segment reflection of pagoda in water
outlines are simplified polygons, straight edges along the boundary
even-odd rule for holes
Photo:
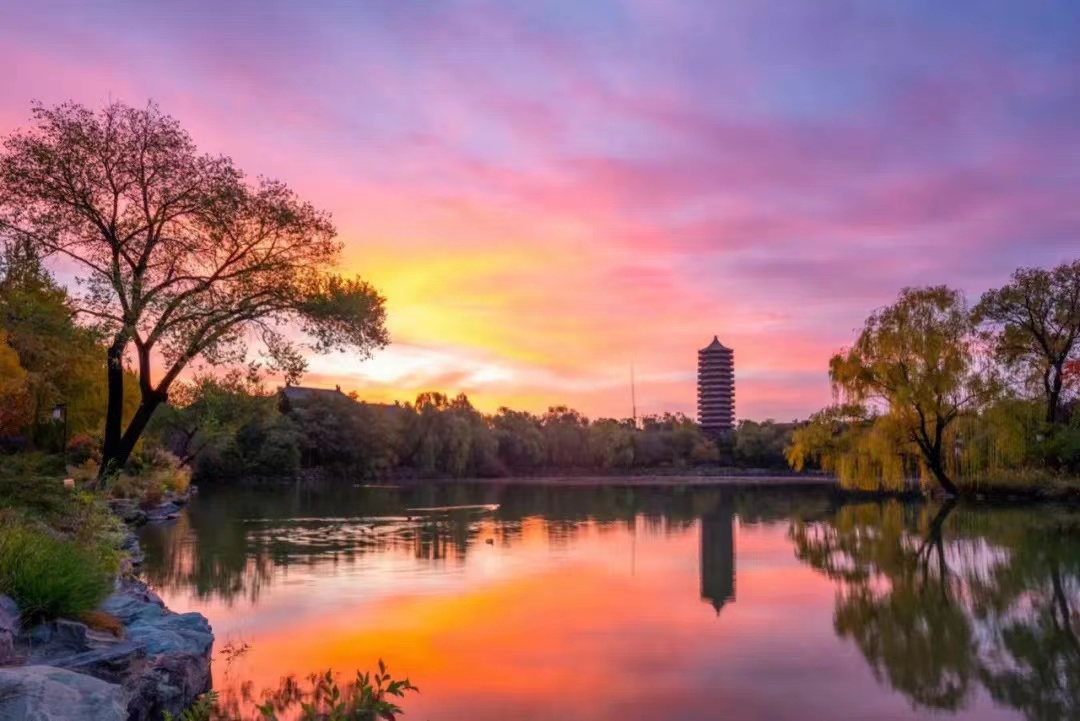
[[[734,601],[735,597],[734,508],[731,498],[721,497],[716,508],[702,517],[700,524],[700,579],[702,600],[710,602],[718,614],[725,604]]]

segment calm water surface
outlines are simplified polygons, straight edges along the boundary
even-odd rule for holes
[[[205,491],[176,524],[143,531],[147,576],[174,610],[198,610],[209,617],[217,637],[213,684],[227,697],[275,686],[283,675],[371,668],[381,656],[396,676],[407,676],[423,691],[406,702],[406,718],[435,721],[557,720],[561,721],[927,719],[1079,719],[1080,706],[1080,514],[1052,507],[994,510],[888,503],[837,506],[822,494],[807,492],[463,485],[450,487]],[[230,660],[222,649],[244,644],[248,651]]]

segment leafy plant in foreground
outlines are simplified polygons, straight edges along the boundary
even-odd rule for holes
[[[407,679],[394,681],[380,658],[377,673],[357,672],[354,682],[341,686],[330,669],[321,675],[315,673],[309,677],[309,687],[305,688],[290,678],[285,680],[280,690],[257,708],[265,721],[277,721],[279,712],[300,705],[300,721],[393,721],[403,711],[394,699],[403,698],[407,692],[420,691]]]
[[[214,717],[213,715],[217,705],[218,697],[217,693],[211,690],[199,696],[193,704],[182,712],[179,717],[174,717],[170,712],[165,711],[163,715],[163,721],[209,721]]]

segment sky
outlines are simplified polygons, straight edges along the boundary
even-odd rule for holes
[[[1080,8],[1076,0],[904,0],[588,0],[188,0],[14,0],[0,4],[0,135],[28,123],[30,102],[156,103],[183,123],[204,151],[229,154],[246,173],[279,178],[334,217],[344,248],[342,270],[370,280],[386,296],[392,345],[367,362],[348,355],[312,357],[306,383],[357,391],[367,401],[410,400],[423,390],[463,391],[483,410],[569,405],[593,417],[630,415],[630,369],[634,369],[638,413],[694,412],[696,352],[716,335],[735,352],[739,418],[802,418],[830,401],[827,358],[850,341],[866,315],[906,286],[945,283],[963,289],[972,302],[1019,266],[1053,265],[1080,254]]]

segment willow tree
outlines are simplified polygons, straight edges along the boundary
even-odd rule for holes
[[[975,325],[960,293],[943,286],[903,289],[894,304],[875,311],[867,320],[855,344],[830,360],[830,376],[835,391],[854,403],[873,405],[888,414],[902,434],[916,448],[925,467],[947,494],[955,494],[958,489],[948,473],[945,444],[947,428],[964,412],[977,410],[987,399],[993,385],[981,362]]]
[[[8,135],[0,152],[0,232],[14,242],[30,244],[44,255],[58,256],[80,274],[73,296],[78,312],[107,337],[108,398],[103,449],[102,477],[126,461],[156,408],[167,400],[169,388],[197,357],[216,365],[249,361],[249,346],[260,347],[267,366],[293,380],[304,370],[303,348],[319,351],[353,349],[364,356],[387,343],[383,298],[363,280],[342,278],[332,272],[342,250],[330,218],[278,181],[261,178],[251,181],[226,157],[200,153],[188,133],[154,104],[139,109],[116,103],[97,111],[77,104],[33,107],[31,127]],[[131,354],[139,380],[139,407],[126,427],[122,420],[124,363]]]
[[[1050,270],[1039,268],[1022,268],[1013,273],[1011,282],[1000,288],[986,292],[974,310],[978,318],[991,325],[997,353],[1007,366],[1018,370],[1041,387],[1045,402],[1045,421],[1052,424],[1059,420],[1062,391],[1066,385],[1068,363],[1080,356],[1080,260],[1060,265]]]

